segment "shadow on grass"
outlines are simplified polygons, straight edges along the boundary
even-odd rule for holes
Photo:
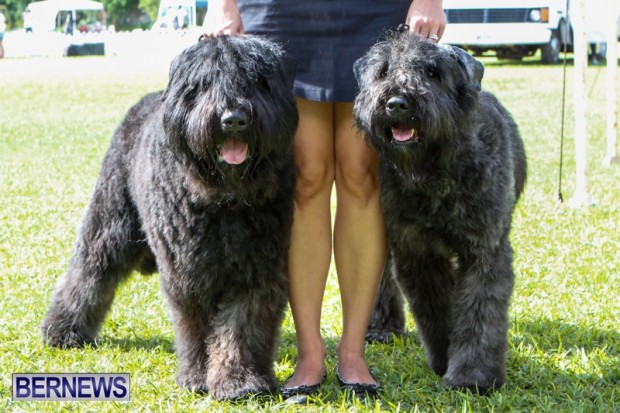
[[[515,347],[521,343],[532,346],[545,352],[556,352],[559,350],[569,351],[574,350],[589,352],[600,349],[604,349],[605,353],[612,357],[616,357],[620,356],[620,332],[613,330],[603,330],[595,328],[585,328],[562,322],[545,319],[534,321],[513,321],[513,335],[518,336],[512,341]]]
[[[405,335],[388,344],[376,343],[367,345],[366,356],[370,367],[384,388],[379,400],[384,407],[398,405],[401,411],[415,411],[421,408],[435,411],[447,408],[458,410],[467,403],[475,411],[509,411],[517,407],[523,411],[536,410],[543,411],[553,405],[561,411],[612,411],[617,405],[613,398],[620,383],[620,369],[616,360],[620,355],[620,332],[544,319],[534,320],[512,320],[510,335],[510,348],[507,358],[507,379],[504,387],[487,396],[453,390],[444,386],[441,378],[429,368],[419,339],[415,331],[408,330]],[[99,337],[98,346],[117,348],[127,352],[136,351],[174,353],[173,339],[160,335],[144,337],[116,338],[108,336]],[[341,404],[344,396],[337,383],[336,374],[338,337],[324,337],[328,377],[318,396],[321,404]],[[293,329],[289,328],[281,332],[276,364],[295,366],[297,354],[296,338]],[[280,387],[291,372],[287,372],[278,376]],[[274,401],[273,397],[264,402]]]
[[[382,383],[384,391],[381,397],[384,403],[398,404],[402,411],[415,411],[421,407],[439,406],[457,409],[466,403],[483,410],[511,408],[511,403],[517,403],[520,409],[546,409],[549,403],[572,409],[580,406],[600,411],[618,406],[612,400],[620,381],[620,369],[616,361],[620,354],[620,332],[586,327],[551,320],[513,321],[513,329],[510,333],[510,348],[507,358],[507,377],[505,386],[485,397],[467,392],[456,391],[444,386],[441,377],[437,376],[427,365],[427,360],[415,330],[406,332],[405,336],[396,338],[391,344],[374,343],[367,346],[366,354],[369,365]],[[334,376],[336,339],[326,339],[330,387],[323,392],[329,402],[337,401],[339,393]],[[293,334],[283,334],[281,354],[295,354],[295,338]]]
[[[174,346],[173,341],[166,337],[160,336],[151,336],[149,337],[115,338],[113,337],[101,337],[97,340],[98,346],[103,347],[103,346],[108,347],[117,348],[123,351],[129,352],[138,349],[138,350],[151,351],[159,349],[164,352],[169,353],[174,353]]]

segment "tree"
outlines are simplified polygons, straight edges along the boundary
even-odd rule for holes
[[[158,12],[159,4],[159,0],[139,0],[139,5],[140,9],[147,13],[151,18],[152,20],[156,20]]]
[[[0,0],[0,11],[2,11],[6,18],[7,26],[6,31],[21,27],[23,23],[23,19],[22,14],[25,9],[27,5],[31,1],[27,0]]]
[[[107,16],[107,23],[115,25],[117,29],[132,29],[140,25],[138,24],[146,11],[153,20],[156,17],[159,0],[98,0],[103,2]],[[0,0],[0,10],[2,10],[7,20],[7,30],[21,28],[23,25],[23,19],[22,15],[28,4],[36,0]]]
[[[130,29],[136,27],[139,17],[142,13],[139,7],[139,0],[103,0],[103,1],[107,16],[107,23],[115,25],[116,28],[121,30],[126,29]]]

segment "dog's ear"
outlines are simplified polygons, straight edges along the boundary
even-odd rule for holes
[[[480,62],[471,55],[461,48],[455,46],[451,46],[453,54],[459,64],[464,70],[468,76],[470,81],[474,86],[476,90],[481,91],[481,83],[484,73],[484,67],[481,62]]]
[[[283,80],[287,87],[292,90],[294,82],[296,73],[296,67],[297,67],[295,59],[289,54],[285,52],[283,52],[279,70]]]
[[[358,86],[359,90],[365,89],[378,79],[384,76],[387,71],[388,65],[388,58],[390,51],[390,43],[387,41],[381,41],[372,46],[365,55],[355,61],[353,66],[353,70]]]
[[[179,71],[181,67],[180,60],[179,56],[176,56],[171,62],[169,70],[169,74],[168,83],[161,96],[161,101],[165,101],[172,92],[174,78],[178,75],[178,71]]]
[[[364,56],[356,60],[353,65],[353,71],[358,85],[361,89],[362,83],[362,77],[364,72],[367,65],[368,59],[367,55],[364,55]]]
[[[191,65],[187,63],[190,61],[197,61],[201,59],[197,55],[197,51],[199,46],[196,44],[179,53],[179,54],[172,59],[169,69],[168,84],[163,94],[161,99],[164,100],[171,94],[178,78],[183,77],[183,73],[187,73],[191,69]],[[208,40],[210,38],[204,37],[206,38],[201,37],[197,43],[201,43]],[[178,87],[183,85],[175,85]]]

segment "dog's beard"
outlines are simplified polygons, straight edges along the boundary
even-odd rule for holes
[[[209,141],[200,146],[203,149],[195,153],[195,162],[200,165],[201,170],[208,173],[210,179],[207,181],[216,181],[222,186],[241,186],[243,181],[252,179],[253,172],[258,168],[260,163],[264,161],[261,155],[261,150],[257,146],[258,139],[248,134],[236,135],[221,134],[216,132],[213,136],[202,136]]]
[[[408,187],[421,185],[437,168],[441,168],[440,149],[443,144],[451,145],[437,136],[437,129],[442,127],[446,129],[447,125],[439,125],[433,124],[432,112],[433,106],[423,107],[424,103],[421,99],[416,102],[409,100],[410,104],[414,109],[404,117],[390,116],[384,109],[386,104],[382,103],[368,109],[358,106],[358,120],[365,131],[366,140],[381,154],[381,160],[397,171],[402,178],[402,182]]]
[[[427,133],[428,125],[423,123],[417,119],[417,115],[406,118],[397,118],[385,114],[372,118],[370,130],[375,132],[369,135],[370,143],[383,153],[408,151],[421,149],[419,147],[424,145],[428,139]]]
[[[411,127],[401,126],[396,124],[390,128],[389,132],[394,142],[402,144],[413,143],[419,141],[420,137],[419,133],[415,128]]]
[[[230,186],[241,187],[244,181],[252,180],[254,172],[258,169],[261,162],[265,161],[259,157],[257,150],[251,149],[251,145],[246,141],[236,137],[229,137],[224,140],[222,144],[218,145],[216,151],[210,158],[211,174],[217,177],[219,182],[226,186]]]
[[[249,147],[248,143],[236,137],[228,137],[219,147],[219,152],[218,161],[224,162],[230,165],[239,165],[245,162],[248,158],[249,151]]]
[[[251,125],[244,131],[225,131],[221,124],[221,114],[222,110],[218,110],[213,104],[198,105],[188,112],[187,120],[185,124],[185,138],[189,150],[193,153],[194,157],[202,162],[212,164],[212,172],[218,171],[224,174],[233,173],[239,169],[246,170],[249,163],[263,151],[257,146],[260,139],[261,133],[252,117],[252,109],[245,110],[249,115],[248,121]]]

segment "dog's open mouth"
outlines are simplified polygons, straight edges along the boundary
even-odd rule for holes
[[[225,162],[232,165],[238,165],[243,163],[247,159],[249,151],[249,147],[247,143],[239,139],[234,137],[230,137],[224,141],[220,148],[221,159]]]
[[[393,142],[400,144],[405,144],[418,142],[417,141],[421,138],[417,130],[413,128],[404,127],[400,126],[393,126],[390,130]]]

